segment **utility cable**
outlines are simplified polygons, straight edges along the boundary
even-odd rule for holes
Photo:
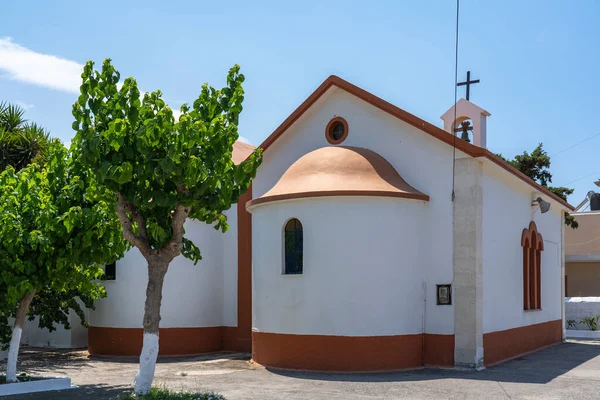
[[[460,0],[456,0],[456,21],[455,44],[455,69],[454,92],[454,116],[453,121],[451,127],[453,138],[453,152],[452,175],[452,187],[451,200],[454,201],[455,199],[455,177],[456,155],[456,132],[454,132],[457,112],[456,107],[457,100],[458,80],[458,60],[459,38],[459,4]]]

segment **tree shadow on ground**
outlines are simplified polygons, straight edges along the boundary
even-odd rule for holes
[[[96,368],[89,361],[87,357],[87,351],[79,349],[55,349],[26,347],[22,347],[19,352],[18,365],[20,370],[27,372],[33,370],[35,375],[50,376],[57,375],[56,367],[60,365],[60,369],[68,370],[86,368]],[[6,359],[0,363],[0,371],[6,370]]]
[[[227,360],[250,360],[251,356],[247,353],[225,352],[218,352],[214,353],[191,356],[167,357],[159,356],[157,362],[158,364],[181,363],[187,362],[210,361],[218,360],[222,359]],[[96,362],[109,362],[131,364],[139,364],[139,355],[122,357],[123,356],[90,356],[87,358]]]
[[[449,379],[484,380],[503,382],[545,384],[600,355],[600,346],[598,342],[567,342],[488,368],[482,371],[477,371],[465,369],[441,368],[423,368],[405,371],[378,373],[334,373],[295,371],[267,368],[269,372],[289,378],[328,381],[353,382],[404,382]],[[596,362],[600,364],[600,359]]]
[[[45,400],[50,399],[73,400],[80,400],[84,399],[95,400],[112,400],[116,399],[123,394],[130,393],[133,389],[129,386],[117,386],[98,384],[100,385],[83,385],[73,389],[57,391],[43,392],[11,396],[10,397],[11,400]]]

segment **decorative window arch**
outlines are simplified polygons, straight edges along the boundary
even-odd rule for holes
[[[283,273],[287,275],[299,274],[303,274],[303,228],[301,223],[297,218],[293,218],[288,220],[284,228],[284,269]]]
[[[531,221],[528,228],[524,229],[522,233],[521,244],[523,248],[523,304],[524,310],[536,310],[541,309],[541,253],[544,249],[544,244],[542,235],[538,231],[535,222]]]

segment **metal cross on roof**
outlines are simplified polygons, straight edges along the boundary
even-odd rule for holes
[[[479,79],[473,80],[470,79],[470,71],[467,71],[467,78],[465,82],[461,82],[457,83],[457,86],[462,86],[466,85],[466,100],[470,100],[470,85],[473,84],[479,83],[480,81]]]

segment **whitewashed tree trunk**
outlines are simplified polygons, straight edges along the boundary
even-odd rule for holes
[[[143,347],[141,352],[139,370],[135,378],[134,386],[136,394],[141,395],[147,394],[150,390],[154,376],[159,348],[159,335],[160,309],[162,298],[162,292],[164,277],[168,268],[168,263],[155,261],[148,263],[148,273],[149,277],[146,295],[145,310],[143,324],[144,329],[143,342]]]
[[[183,225],[192,208],[178,204],[172,214],[171,219],[172,239],[159,250],[153,249],[148,239],[146,221],[145,217],[118,192],[116,209],[123,231],[123,235],[133,246],[137,247],[148,262],[148,282],[146,294],[145,310],[143,322],[143,346],[140,358],[140,366],[134,382],[135,394],[144,395],[150,391],[154,375],[159,348],[159,335],[160,311],[164,278],[171,261],[181,253],[184,230]],[[185,194],[189,194],[183,185],[177,185],[177,191]],[[132,217],[137,224],[138,235],[133,231]]]
[[[18,382],[16,373],[17,369],[17,362],[21,338],[22,334],[22,330],[28,310],[36,291],[32,291],[25,294],[19,303],[12,332],[12,334],[7,361],[6,378],[7,383],[14,383]]]

